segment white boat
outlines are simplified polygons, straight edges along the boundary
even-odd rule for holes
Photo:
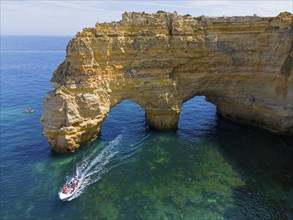
[[[58,193],[60,200],[65,201],[69,201],[76,193],[81,186],[83,184],[84,180],[83,178],[78,178],[77,176],[73,176],[73,177],[69,179],[59,191]]]

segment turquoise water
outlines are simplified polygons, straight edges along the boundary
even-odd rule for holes
[[[53,69],[64,59],[66,45],[71,37],[1,37],[1,152],[0,156],[1,178],[1,219],[158,219],[293,219],[293,138],[283,137],[255,128],[227,121],[216,115],[216,107],[205,101],[204,97],[195,97],[184,104],[177,131],[161,132],[153,130],[146,124],[144,110],[136,104],[126,100],[112,109],[109,116],[103,124],[100,138],[83,147],[74,154],[62,155],[53,154],[42,133],[40,119],[42,112],[42,99],[52,88],[49,84]],[[64,183],[66,174],[74,174],[77,170],[88,175],[87,182],[77,196],[71,202],[60,202],[56,193]],[[36,111],[31,114],[25,114],[20,111],[28,106]]]

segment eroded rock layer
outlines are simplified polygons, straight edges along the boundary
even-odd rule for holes
[[[254,124],[278,133],[293,135],[293,85],[292,62],[293,57],[292,42],[293,33],[292,28],[292,16],[282,17],[259,17],[255,16],[237,17],[217,17],[217,18],[182,16],[172,13],[160,13],[152,14],[127,12],[122,15],[122,21],[110,23],[97,23],[94,28],[87,28],[77,34],[69,43],[66,50],[66,59],[54,72],[51,84],[55,89],[47,94],[44,100],[44,112],[41,120],[44,127],[44,133],[53,149],[59,152],[73,151],[81,145],[93,140],[99,134],[101,125],[111,108],[123,100],[128,99],[140,105],[145,110],[148,123],[158,129],[171,129],[177,126],[182,104],[195,96],[204,95],[208,101],[216,105],[219,113],[228,118]]]

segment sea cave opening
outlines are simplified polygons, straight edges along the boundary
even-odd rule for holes
[[[103,123],[101,127],[101,139],[111,140],[119,135],[123,135],[129,137],[138,133],[142,133],[146,132],[147,127],[145,117],[145,112],[143,108],[139,105],[127,99],[121,102],[112,108],[109,113],[107,117]]]
[[[196,139],[207,135],[211,133],[215,127],[217,122],[217,113],[216,106],[210,102],[206,101],[205,96],[196,96],[183,103],[180,114],[177,132],[178,135],[187,138]]]

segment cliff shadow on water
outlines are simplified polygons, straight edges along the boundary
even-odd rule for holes
[[[230,219],[253,219],[257,218],[276,219],[289,219],[293,217],[293,204],[292,200],[293,196],[293,138],[272,133],[260,128],[228,120],[216,113],[216,106],[208,102],[204,101],[204,97],[196,97],[186,102],[183,106],[181,114],[182,123],[179,121],[179,129],[176,134],[185,140],[192,140],[193,143],[204,143],[211,144],[213,155],[208,163],[211,167],[216,164],[220,154],[226,164],[232,168],[234,172],[230,172],[231,177],[236,176],[234,179],[223,176],[213,183],[216,190],[210,192],[208,201],[214,202],[214,207],[219,201],[221,195],[218,191],[222,183],[231,187],[231,200],[225,200],[232,203],[230,205],[226,204],[226,208],[223,211],[223,217]],[[206,172],[218,172],[218,167],[215,167],[213,171],[206,170]],[[225,170],[220,168],[220,173]]]
[[[293,138],[271,133],[263,129],[230,121],[218,115],[216,122],[216,128],[212,131],[219,146],[219,151],[225,159],[240,176],[245,185],[233,187],[233,200],[236,206],[225,211],[224,216],[228,219],[240,219],[244,218],[251,219],[257,218],[274,219],[291,219],[293,216],[293,151]]]

